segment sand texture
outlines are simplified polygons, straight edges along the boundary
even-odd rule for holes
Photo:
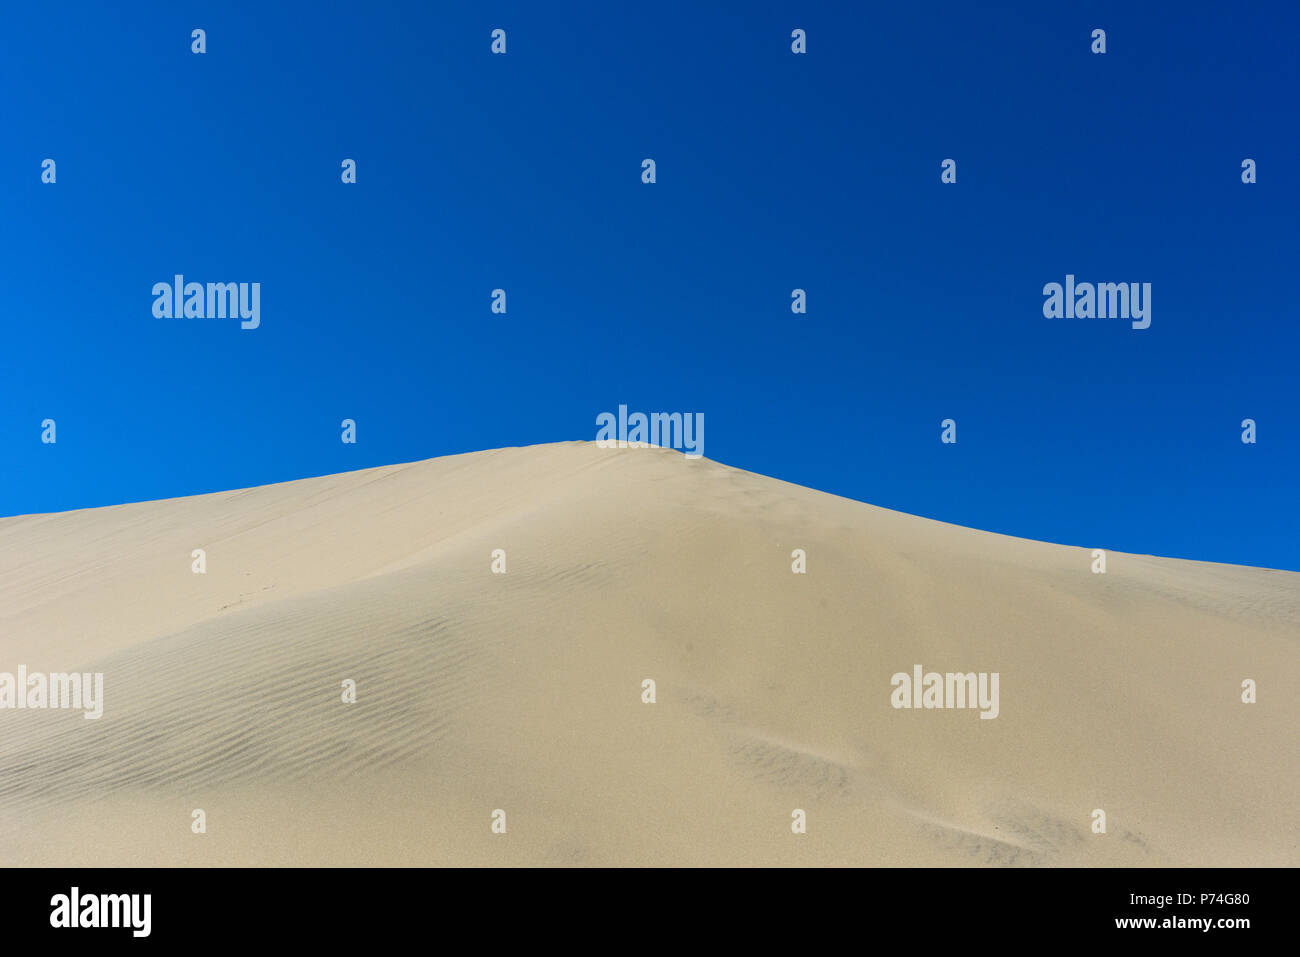
[[[87,721],[79,710],[0,709],[0,865],[1299,865],[1300,574],[1109,552],[1106,574],[1093,574],[1091,549],[1022,540],[892,512],[663,449],[606,449],[575,442],[468,454],[218,494],[0,520],[0,672],[102,672],[104,717]],[[892,708],[891,675],[925,670],[1000,674],[999,711]],[[1258,702],[1242,703],[1242,680],[1258,682]],[[806,550],[807,573],[791,573],[793,550]],[[207,573],[192,572],[192,550],[205,549]],[[1106,811],[1106,834],[1092,833],[1093,809]],[[492,573],[493,549],[506,552],[506,573]],[[806,834],[792,833],[793,810],[806,812]],[[356,681],[356,704],[342,701],[343,680]],[[193,810],[205,811],[206,833],[191,832]],[[492,833],[495,809],[506,812],[506,834]],[[641,701],[645,678],[655,680],[655,703]]]

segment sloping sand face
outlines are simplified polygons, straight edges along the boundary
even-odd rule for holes
[[[1300,722],[1300,574],[1112,553],[1098,575],[1091,550],[1020,540],[898,514],[664,450],[561,444],[463,455],[226,493],[0,521],[0,672],[103,674],[102,718],[72,707],[0,709],[0,865],[1300,865],[1296,745]],[[971,675],[976,694],[961,707],[926,707],[925,674]],[[996,709],[980,705],[977,689],[997,675]],[[946,682],[928,703],[957,703]],[[1255,703],[1242,701],[1245,680],[1257,682]],[[194,549],[205,551],[206,573],[194,573]],[[918,665],[923,680],[898,708]]]

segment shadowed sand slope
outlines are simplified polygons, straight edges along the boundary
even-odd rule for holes
[[[0,709],[0,864],[728,864],[1077,865],[1300,864],[1296,745],[1300,574],[1110,553],[1105,574],[1092,574],[1090,551],[999,536],[895,513],[661,449],[603,450],[584,442],[469,454],[213,495],[0,520],[0,672],[103,672],[104,717],[87,721],[78,710]],[[999,673],[999,711],[892,708],[891,677],[920,663],[926,671]],[[191,572],[192,550],[206,550],[207,574]],[[791,573],[793,550],[807,551],[807,573]],[[1241,684],[1258,681],[1258,703],[1243,704]],[[192,810],[205,811],[207,833],[191,833]],[[1092,833],[1093,809],[1106,811],[1106,834]],[[505,550],[506,574],[492,573],[492,550]],[[806,812],[807,833],[792,833],[792,811]],[[356,681],[357,703],[342,702],[343,680]],[[656,681],[656,703],[641,702],[645,678]],[[494,810],[506,812],[506,834],[491,832]]]

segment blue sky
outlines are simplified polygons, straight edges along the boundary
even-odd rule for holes
[[[169,4],[9,6],[4,15],[1,282],[5,297],[0,373],[0,514],[24,514],[200,493],[493,447],[595,437],[597,413],[618,409],[704,412],[708,458],[878,505],[979,528],[1067,544],[1300,570],[1297,276],[1297,7],[1293,4],[892,4],[460,4]],[[262,327],[244,332],[235,321],[153,318],[151,287],[178,272],[195,281],[260,281]],[[1153,323],[1044,319],[1042,286],[1070,273],[1080,280],[1151,282]],[[789,312],[793,288],[808,290],[807,317]],[[957,420],[958,444],[941,444],[939,422]],[[357,445],[340,442],[341,419],[358,421]],[[340,183],[342,158],[358,161],[358,183]],[[507,30],[507,55],[488,52],[495,27]],[[957,160],[958,183],[940,183],[940,161]],[[807,30],[808,54],[790,53],[793,28]],[[1239,441],[1245,417],[1258,421],[1258,444]],[[193,28],[206,29],[208,53],[189,52]],[[507,315],[489,312],[495,287],[507,290]],[[45,417],[57,420],[57,445],[39,442]],[[1107,54],[1092,55],[1090,32],[1107,30]],[[57,183],[41,184],[40,162],[56,159]],[[640,182],[644,157],[657,160],[657,183]],[[1240,182],[1245,157],[1257,160],[1258,183]]]

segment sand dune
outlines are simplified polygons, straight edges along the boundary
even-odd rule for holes
[[[0,671],[104,673],[104,717],[87,721],[79,710],[0,710],[0,865],[499,864],[1300,865],[1296,745],[1300,722],[1300,574],[1109,552],[1107,574],[1092,574],[1090,550],[1010,538],[891,512],[665,450],[602,450],[583,442],[469,454],[232,492],[0,521]],[[970,709],[894,709],[890,677],[919,663],[928,671],[999,673],[1001,698],[995,720]],[[793,549],[807,550],[807,574],[791,573]],[[1258,703],[1240,701],[1245,678],[1259,682]],[[206,550],[207,574],[191,572],[191,551]],[[791,833],[793,809],[806,811],[807,834]],[[194,808],[206,812],[207,834],[190,832]],[[491,573],[492,550],[506,551],[507,573]],[[357,703],[341,701],[342,680],[356,680]],[[656,680],[656,703],[641,702],[644,678]],[[1106,834],[1092,833],[1093,809],[1106,811]],[[493,810],[506,811],[506,834],[491,832]]]

